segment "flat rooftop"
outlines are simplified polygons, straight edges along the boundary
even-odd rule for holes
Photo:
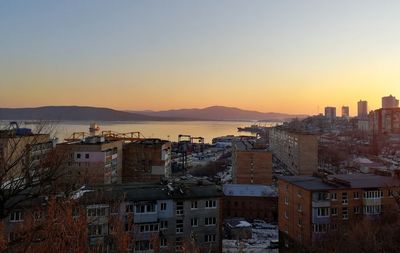
[[[239,151],[269,151],[266,146],[259,144],[255,143],[254,141],[244,140],[237,140],[232,142],[233,146]]]
[[[162,145],[166,143],[167,143],[171,142],[167,140],[164,140],[156,138],[148,138],[146,139],[134,141],[131,142],[126,144],[127,145]]]
[[[119,201],[123,199],[125,201],[149,201],[173,199],[188,199],[211,198],[222,196],[222,192],[218,186],[214,184],[208,184],[204,185],[189,183],[158,184],[138,183],[130,183],[128,184],[104,185],[100,186],[90,187],[81,190],[81,195],[78,191],[76,195],[81,200],[85,202],[98,202],[99,199],[108,200]]]
[[[237,197],[241,196],[246,197],[276,197],[277,195],[277,191],[275,187],[273,186],[257,184],[227,184],[223,185],[223,191],[225,196],[237,196]]]
[[[396,178],[386,176],[382,176],[370,174],[341,174],[339,175],[333,175],[329,176],[324,179],[319,177],[309,176],[286,176],[278,177],[279,180],[283,180],[305,189],[310,190],[323,190],[338,189],[361,188],[375,188],[395,186],[400,186],[400,180]]]
[[[73,141],[68,141],[57,144],[60,145],[100,145],[112,143],[122,142],[122,140],[109,140],[106,138],[102,136],[89,136],[82,139],[81,139]]]

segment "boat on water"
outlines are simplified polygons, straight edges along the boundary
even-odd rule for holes
[[[261,131],[263,131],[264,127],[263,127],[256,125],[252,125],[249,127],[238,127],[238,131],[240,132],[244,132],[257,133]]]

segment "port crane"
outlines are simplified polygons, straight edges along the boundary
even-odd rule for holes
[[[204,138],[202,137],[192,137],[191,135],[181,134],[179,135],[178,136],[178,152],[176,152],[180,154],[180,163],[179,161],[180,166],[179,166],[183,171],[186,169],[187,165],[187,156],[192,153],[193,149],[195,146],[199,146],[200,148],[199,152],[203,152],[204,146]]]

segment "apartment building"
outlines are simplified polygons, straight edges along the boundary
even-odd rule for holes
[[[350,111],[349,106],[342,106],[341,113],[342,118],[349,119],[350,115]]]
[[[389,96],[382,97],[382,107],[383,109],[394,108],[398,108],[399,106],[399,100],[395,97],[391,95]]]
[[[122,149],[123,141],[107,141],[104,137],[98,136],[90,136],[80,141],[60,143],[56,147],[58,152],[64,155],[64,164],[65,176],[63,179],[64,183],[93,184],[101,184],[120,183],[122,174]]]
[[[369,116],[369,129],[376,135],[383,135],[400,134],[400,108],[396,107],[398,108],[382,108],[371,112]]]
[[[275,158],[293,175],[311,175],[318,170],[318,135],[303,132],[295,131],[281,127],[270,128],[269,138],[270,148]]]
[[[119,236],[118,231],[130,236],[128,252],[151,253],[159,253],[180,252],[189,245],[203,252],[222,252],[222,238],[221,229],[223,224],[221,211],[222,203],[220,188],[208,182],[193,182],[170,183],[165,185],[155,184],[140,184],[98,185],[78,190],[72,198],[78,201],[81,211],[71,214],[77,217],[81,214],[86,214],[89,244],[102,252],[118,252],[117,243],[114,237]],[[24,225],[25,216],[40,210],[42,219],[47,219],[46,198],[40,197],[36,199],[22,203],[10,213],[10,218],[6,219],[4,232],[8,233],[7,237],[11,242],[15,237],[19,228]]]
[[[272,184],[272,154],[265,145],[258,143],[254,141],[246,140],[238,140],[233,142],[232,149],[232,175],[233,183],[240,184]]]
[[[325,117],[331,120],[332,120],[336,119],[336,107],[325,107]]]
[[[21,175],[21,173],[25,173],[27,168],[32,171],[39,165],[39,161],[44,159],[49,152],[55,147],[56,141],[55,139],[51,139],[49,134],[34,134],[31,129],[25,128],[19,128],[16,122],[16,129],[4,130],[0,130],[0,167],[7,171],[4,179],[11,178],[17,178],[25,175]]]
[[[144,140],[131,142],[124,145],[123,150],[123,159],[122,182],[126,183],[131,182],[160,182],[161,179],[165,179],[171,177],[171,142],[158,139],[146,139]]]
[[[239,217],[247,219],[261,219],[270,222],[277,222],[278,204],[278,197],[276,187],[268,185],[244,184],[225,184],[223,187],[224,198],[223,196],[223,210],[224,218],[232,218]]]
[[[357,104],[357,109],[358,107],[357,114],[358,118],[363,119],[367,118],[368,116],[368,102],[366,101],[360,100]]]
[[[295,243],[299,243],[309,245],[314,241],[330,232],[339,231],[343,234],[348,227],[353,223],[367,217],[376,217],[382,214],[386,210],[391,208],[397,203],[392,195],[400,190],[400,181],[396,178],[367,174],[349,174],[347,175],[334,175],[323,178],[308,176],[288,176],[280,177],[278,181],[279,201],[279,229],[286,247],[290,247]]]

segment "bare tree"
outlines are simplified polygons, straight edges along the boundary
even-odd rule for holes
[[[329,233],[314,242],[311,247],[303,246],[309,249],[305,252],[317,253],[321,252],[334,253],[338,252],[342,253],[365,252],[400,252],[400,220],[399,207],[400,201],[398,195],[394,194],[394,205],[388,205],[380,215],[367,216],[359,220],[347,225],[344,229]]]
[[[10,211],[23,202],[31,200],[43,195],[54,193],[57,191],[57,179],[61,178],[63,174],[61,167],[63,160],[63,154],[58,153],[52,146],[52,135],[53,126],[45,122],[38,124],[34,133],[26,129],[20,129],[15,121],[8,127],[0,131],[0,218],[1,220],[7,217]]]

